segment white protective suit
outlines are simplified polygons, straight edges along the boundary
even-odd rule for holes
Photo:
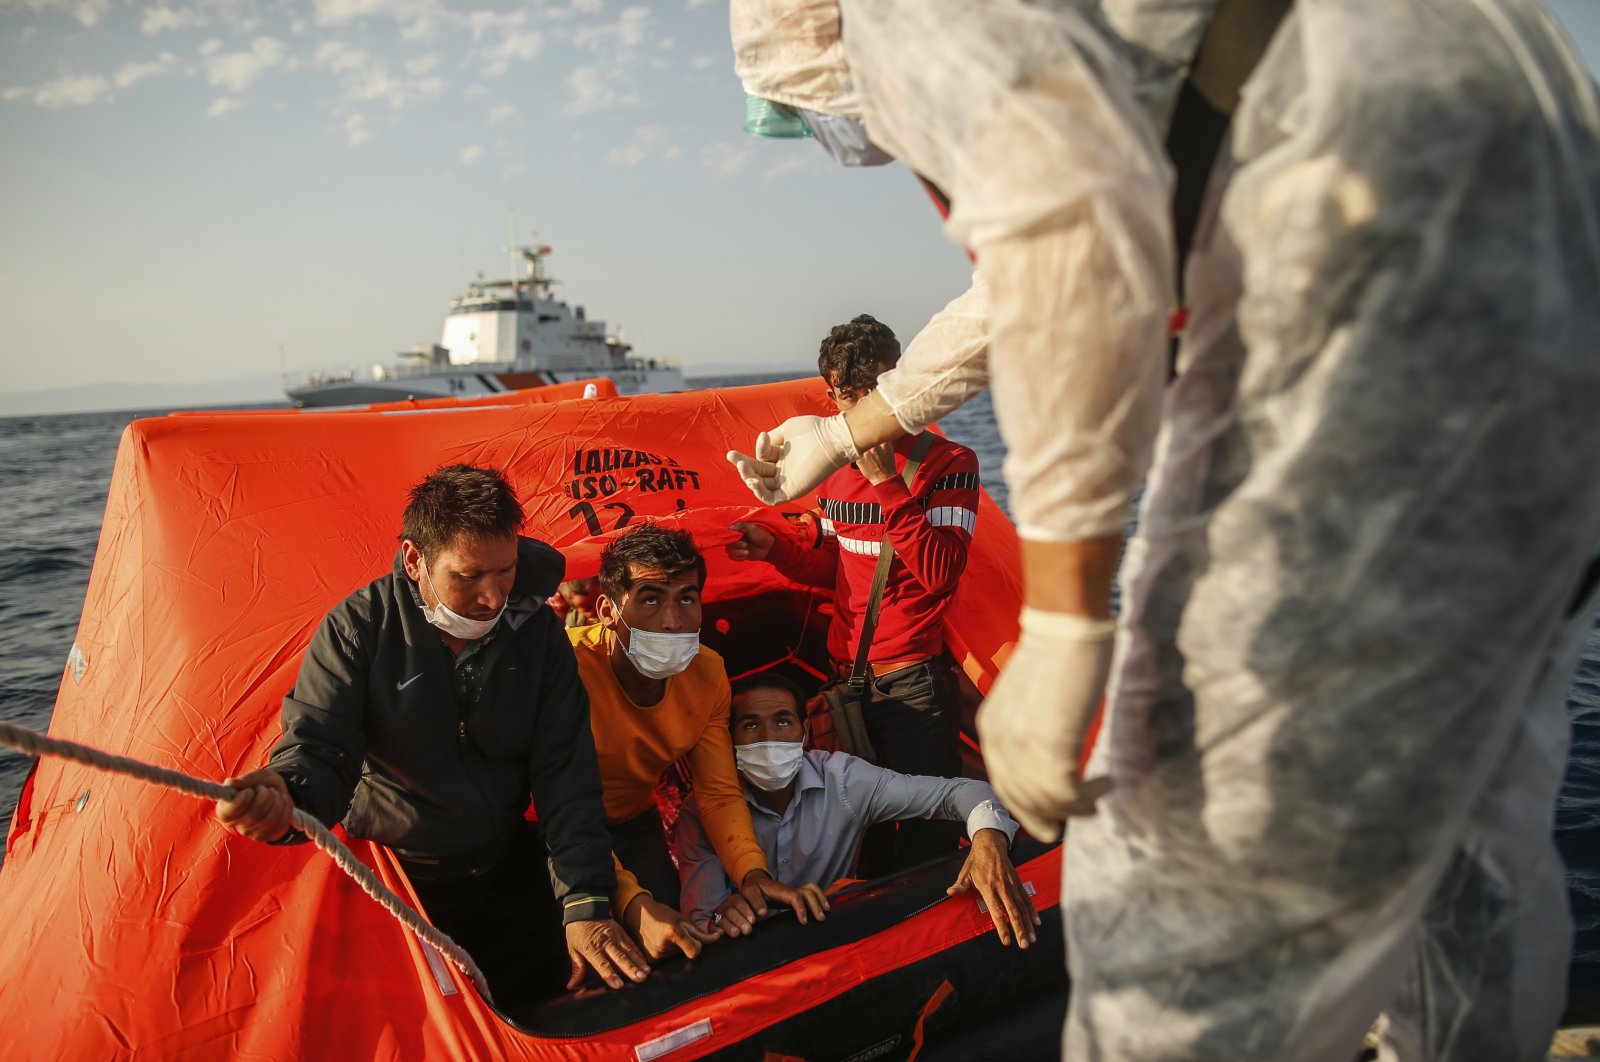
[[[1065,1044],[1068,1059],[1350,1060],[1373,1017],[1385,1011],[1385,1058],[1540,1059],[1563,1000],[1570,924],[1550,823],[1567,740],[1562,698],[1597,598],[1576,593],[1600,533],[1600,104],[1572,49],[1532,0],[1298,0],[1250,80],[1215,168],[1185,280],[1192,312],[1166,394],[1139,526],[1122,571],[1124,612],[1106,732],[1091,764],[1116,780],[1097,817],[1072,822],[1063,881],[1073,993]],[[967,398],[983,379],[982,286],[992,294],[987,359],[1014,512],[1025,538],[1071,541],[1117,530],[1151,448],[1171,284],[1168,175],[1158,147],[1212,0],[733,0],[736,63],[749,93],[863,121],[872,139],[951,196],[950,237],[976,252],[981,282],[878,383],[904,428],[914,431]]]

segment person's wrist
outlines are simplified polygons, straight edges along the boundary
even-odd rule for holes
[[[861,457],[861,451],[852,434],[845,414],[841,413],[824,419],[823,425],[829,440],[835,450],[849,462],[858,462]]]
[[[994,848],[999,851],[1009,850],[1010,840],[1003,831],[995,827],[985,827],[979,829],[971,838],[973,847],[985,846]]]
[[[892,406],[879,389],[874,388],[849,410],[842,414],[851,435],[859,448],[866,448],[886,442],[893,442],[918,430],[903,424]]]

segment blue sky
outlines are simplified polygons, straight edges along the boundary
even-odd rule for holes
[[[903,167],[844,172],[810,143],[752,140],[741,133],[743,97],[732,71],[725,2],[707,0],[443,3],[439,0],[0,0],[0,317],[5,336],[0,395],[25,408],[29,392],[123,382],[150,385],[213,383],[231,399],[273,399],[280,345],[289,371],[367,365],[438,336],[446,303],[477,273],[505,273],[508,207],[524,242],[536,229],[566,298],[625,331],[642,355],[678,358],[689,372],[804,367],[826,327],[858,312],[874,312],[906,337],[968,282],[967,259],[943,238],[933,210]],[[1551,0],[1592,69],[1600,69],[1600,0]]]

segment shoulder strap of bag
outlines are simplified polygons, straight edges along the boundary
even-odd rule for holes
[[[894,554],[893,546],[886,534],[880,545],[879,557],[864,616],[858,648],[848,683],[852,689],[858,691],[864,688],[868,654],[877,623],[883,593]],[[919,437],[901,473],[909,490],[916,472],[934,441],[934,433],[926,430]]]
[[[1169,125],[1166,147],[1176,171],[1173,208],[1179,292],[1182,296],[1184,267],[1190,251],[1210,172],[1238,103],[1241,87],[1254,70],[1292,4],[1292,0],[1219,0],[1198,46]]]

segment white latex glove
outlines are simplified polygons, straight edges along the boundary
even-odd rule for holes
[[[1109,777],[1083,781],[1078,770],[1085,738],[1100,703],[1110,664],[1115,623],[1076,615],[1023,608],[1019,641],[978,713],[976,723],[991,784],[1006,807],[1033,837],[1052,842],[1061,834],[1060,824],[1069,816],[1094,814],[1094,802],[1112,786]]]
[[[777,504],[807,495],[834,471],[861,458],[842,413],[831,417],[804,415],[792,417],[770,431],[757,436],[754,457],[730,450],[726,456],[755,495],[764,503]]]

